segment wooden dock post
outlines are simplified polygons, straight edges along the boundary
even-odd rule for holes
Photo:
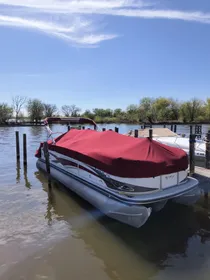
[[[48,186],[51,187],[51,183],[50,172],[50,163],[49,156],[48,143],[46,142],[44,142],[43,145],[44,156],[45,156],[46,169],[48,176]]]
[[[68,126],[68,130],[69,132],[71,128],[69,124],[68,124],[67,128]]]
[[[193,127],[194,126],[190,125],[190,135],[193,134]]]
[[[206,136],[206,152],[205,161],[206,169],[210,169],[210,130],[209,130]]]
[[[207,199],[208,199],[208,192],[206,191],[204,191],[204,198]]]
[[[149,138],[152,139],[153,137],[153,129],[149,129]]]
[[[190,175],[193,175],[195,172],[195,143],[196,135],[194,134],[190,134],[189,143],[190,141],[189,146],[190,144],[189,150],[190,166]]]
[[[119,133],[119,128],[117,127],[115,127],[115,132],[118,133]]]
[[[26,167],[27,164],[27,141],[26,134],[23,134],[23,162]]]
[[[27,189],[31,189],[31,184],[29,180],[28,181],[27,171],[27,167],[25,164],[24,169],[24,176],[25,186]]]
[[[134,137],[137,138],[138,138],[138,134],[139,134],[137,129],[135,130],[134,131]]]
[[[102,131],[106,131],[106,128],[102,128]]]
[[[20,159],[20,148],[19,135],[19,131],[17,131],[15,132],[16,136],[16,156],[18,162]]]
[[[173,123],[171,126],[171,131],[173,131]]]
[[[174,125],[174,133],[178,132],[177,131],[177,125]]]

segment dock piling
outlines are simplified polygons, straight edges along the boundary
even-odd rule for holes
[[[19,131],[17,131],[15,132],[16,136],[16,156],[18,162],[20,159],[20,148],[19,135]]]
[[[194,126],[190,125],[190,135],[193,134],[193,127]]]
[[[23,134],[23,162],[26,167],[27,164],[27,141],[26,134]]]
[[[153,129],[149,129],[149,138],[152,139],[153,137]]]
[[[210,169],[210,130],[209,130],[206,136],[206,152],[205,161],[206,169]]]
[[[195,141],[196,135],[194,134],[190,134],[189,143],[190,141],[189,145],[190,145],[189,149],[189,153],[190,167],[190,175],[193,175],[195,172]]]
[[[134,131],[134,137],[137,138],[138,138],[138,130],[136,128]]]
[[[48,176],[48,183],[49,187],[51,187],[51,183],[50,172],[50,165],[49,156],[48,143],[46,142],[44,142],[43,145],[44,156],[45,156],[46,169]]]
[[[119,128],[117,127],[115,127],[115,132],[118,133],[119,133]]]
[[[102,128],[102,131],[106,131],[106,128]]]

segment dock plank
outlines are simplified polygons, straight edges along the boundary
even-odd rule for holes
[[[200,187],[204,192],[206,194],[210,192],[210,169],[208,169],[201,167],[196,166],[195,169],[195,174],[192,176],[195,178],[199,181],[199,185]]]
[[[195,169],[195,174],[197,174],[203,176],[207,178],[210,178],[210,169],[208,169],[201,167],[196,166]]]

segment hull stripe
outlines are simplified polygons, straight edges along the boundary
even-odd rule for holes
[[[164,197],[158,198],[153,198],[146,200],[144,198],[143,202],[141,199],[135,201],[131,198],[128,197],[130,196],[124,197],[120,197],[113,193],[108,190],[103,190],[97,186],[75,175],[70,173],[55,165],[51,163],[50,162],[50,166],[55,169],[64,174],[72,178],[101,193],[107,196],[123,203],[127,205],[138,205],[149,204],[169,199],[174,198],[174,195],[165,195]],[[185,193],[186,193],[186,190],[181,190],[178,195],[175,196],[180,196]],[[42,158],[38,160],[45,164],[45,162]],[[123,195],[123,192],[119,192],[119,194]],[[158,190],[158,191],[152,192],[155,193],[159,192],[159,190]],[[187,193],[189,191],[188,189]],[[162,193],[164,192],[162,191],[161,191]]]
[[[73,167],[78,168],[87,172],[102,180],[106,185],[109,188],[113,190],[115,190],[119,192],[124,192],[129,195],[135,195],[135,193],[144,193],[153,191],[157,191],[160,189],[156,188],[151,188],[139,186],[136,186],[132,184],[124,183],[102,175],[102,174],[95,170],[91,170],[91,168],[86,168],[86,167],[75,162],[69,159],[65,159],[61,157],[55,155],[51,153],[50,154],[58,161],[56,162],[61,163],[64,166],[69,166]],[[52,160],[55,162],[57,161]]]

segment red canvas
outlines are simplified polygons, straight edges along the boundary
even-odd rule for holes
[[[92,130],[80,130],[72,129],[61,137],[56,138],[56,145],[49,144],[49,150],[55,151],[90,165],[112,175],[123,177],[136,178],[141,178],[154,177],[165,174],[186,170],[188,166],[188,156],[183,150],[165,145],[153,140],[146,138],[135,138],[123,135],[110,131],[100,132]]]

